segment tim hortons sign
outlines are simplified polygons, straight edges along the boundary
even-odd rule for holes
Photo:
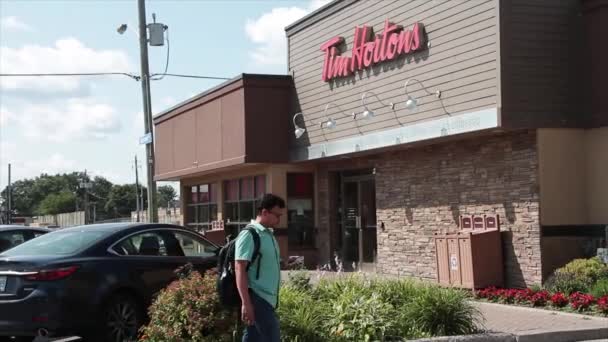
[[[415,23],[411,29],[404,29],[402,26],[391,23],[387,20],[385,21],[383,33],[373,37],[372,29],[369,26],[355,27],[353,44],[351,52],[351,56],[342,56],[336,47],[344,42],[344,37],[335,37],[320,46],[325,55],[322,73],[322,81],[328,81],[334,78],[348,76],[352,74],[356,71],[362,70],[375,64],[394,59],[401,55],[409,54],[426,48],[426,39],[423,23]]]

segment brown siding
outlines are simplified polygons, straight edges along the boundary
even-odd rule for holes
[[[157,143],[155,146],[155,174],[164,174],[173,170],[173,130],[171,122],[163,122],[155,126],[155,139]]]
[[[503,125],[509,128],[562,127],[582,127],[587,119],[587,107],[581,99],[582,79],[581,60],[583,39],[579,4],[579,0],[501,0],[500,10],[501,22],[501,42]]]
[[[206,148],[220,148],[223,161],[245,156],[245,110],[244,91],[242,90],[228,94],[221,98],[220,105],[222,135],[221,140],[221,146],[213,145],[213,141],[206,141],[210,144]]]
[[[292,83],[281,82],[274,85],[254,85],[246,87],[245,94],[245,98],[247,111],[246,120],[246,159],[258,162],[287,162],[289,136],[293,135],[293,131],[290,121],[290,110],[291,96],[293,96],[293,90]]]
[[[183,114],[175,118],[172,123],[173,127],[173,170],[182,170],[194,167],[196,167],[196,145],[194,144],[196,137],[196,118],[195,113],[192,111]]]
[[[293,73],[297,96],[297,105],[304,114],[307,134],[293,143],[297,147],[400,126],[406,124],[446,116],[446,111],[452,114],[499,106],[497,102],[497,1],[409,1],[399,0],[395,1],[350,1],[331,16],[320,19],[310,26],[289,30],[289,67]],[[365,24],[373,27],[375,34],[381,34],[387,17],[391,22],[409,28],[417,21],[424,24],[431,46],[428,50],[419,52],[412,58],[401,57],[395,61],[383,63],[348,78],[324,83],[321,77],[324,56],[319,46],[334,36],[345,37],[346,49],[345,55],[351,55],[354,27]],[[410,78],[419,79],[429,90],[442,89],[443,103],[432,96],[427,96],[417,83],[407,87],[411,95],[420,97],[421,103],[417,112],[412,114],[404,109],[405,96],[403,85]],[[394,102],[395,110],[381,105],[374,95],[367,97],[368,107],[376,112],[376,117],[369,121],[357,123],[347,116],[353,112],[363,112],[361,97],[365,91],[374,91],[385,103]],[[337,129],[320,131],[319,123],[330,116],[338,122]],[[344,112],[333,106],[323,115],[324,107],[331,102],[339,105]]]
[[[185,176],[197,175],[211,171],[246,163],[285,162],[288,154],[287,145],[290,128],[289,123],[289,108],[293,85],[291,77],[275,75],[258,75],[244,74],[239,77],[195,97],[153,118],[156,128],[156,180],[175,180]]]
[[[221,137],[222,121],[220,100],[208,103],[207,105],[197,107],[196,114],[197,119],[196,126],[197,137],[196,141],[197,145],[197,159],[201,165],[208,164],[222,159],[222,153],[221,144],[219,144]],[[219,142],[213,148],[207,144],[211,141]]]

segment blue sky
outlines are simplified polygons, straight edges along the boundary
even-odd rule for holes
[[[5,78],[0,81],[0,188],[7,184],[7,163],[13,164],[13,180],[33,177],[43,172],[52,173],[85,170],[94,175],[101,175],[116,183],[134,182],[133,158],[137,154],[142,161],[145,150],[137,141],[144,132],[140,83],[125,77],[118,76],[98,78]],[[137,35],[137,0],[65,1],[0,0],[0,73],[98,72],[129,72],[139,75],[139,53]],[[156,13],[157,21],[169,25],[170,55],[169,73],[232,77],[242,72],[282,74],[286,72],[285,26],[324,4],[326,0],[274,1],[147,0],[147,16],[150,23],[152,12]],[[157,113],[215,85],[221,81],[165,77],[152,83],[153,112]],[[151,72],[163,72],[167,46],[149,48]],[[117,34],[116,27],[125,22],[130,27],[124,35]]]

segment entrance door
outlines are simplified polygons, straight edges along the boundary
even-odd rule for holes
[[[377,250],[376,221],[376,213],[375,182],[372,174],[363,176],[347,177],[342,178],[342,186],[343,240],[342,256],[346,269],[357,268],[360,270],[372,270],[375,265]]]

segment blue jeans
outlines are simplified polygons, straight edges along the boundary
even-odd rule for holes
[[[251,289],[249,292],[255,314],[255,324],[251,326],[247,326],[244,331],[242,342],[280,342],[280,331],[279,322],[274,309],[269,303],[254,293]]]

